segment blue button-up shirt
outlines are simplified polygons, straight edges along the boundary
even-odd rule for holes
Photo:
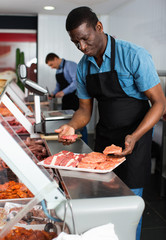
[[[115,69],[117,72],[119,81],[122,88],[127,95],[139,99],[147,99],[144,93],[147,90],[157,85],[160,81],[150,54],[143,48],[135,45],[129,42],[115,39]],[[92,74],[97,73],[106,72],[111,70],[111,40],[108,34],[108,40],[105,52],[104,52],[102,65],[99,68],[94,58],[90,56],[84,55],[80,61],[77,68],[77,93],[78,97],[82,99],[86,99],[91,98],[87,92],[86,87],[86,76],[88,71],[88,67],[89,61],[91,62],[90,67],[90,73]]]
[[[65,60],[65,65],[63,70],[63,65],[64,59],[62,59],[62,61],[59,67],[56,72],[56,74],[62,73],[62,71],[66,80],[69,84],[64,90],[63,88],[63,91],[65,95],[71,93],[76,90],[76,86],[77,86],[76,82],[76,78],[77,64],[75,62],[67,60]],[[56,83],[56,87],[54,91],[53,92],[54,95],[58,92],[60,91],[60,86],[58,82]]]

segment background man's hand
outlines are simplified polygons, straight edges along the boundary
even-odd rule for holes
[[[55,97],[59,98],[64,96],[64,92],[62,91],[58,91],[60,92],[56,93]]]

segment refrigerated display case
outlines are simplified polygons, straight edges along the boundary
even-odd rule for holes
[[[134,195],[122,181],[112,172],[105,174],[96,174],[89,172],[76,172],[61,170],[55,170],[54,174],[54,178],[52,178],[46,169],[36,164],[37,160],[32,153],[28,151],[24,145],[24,143],[18,135],[14,133],[5,120],[2,117],[0,127],[0,142],[3,142],[0,146],[0,156],[21,181],[21,182],[25,184],[34,195],[34,196],[18,214],[3,227],[0,237],[4,236],[12,227],[38,203],[45,199],[47,203],[47,209],[54,209],[57,218],[65,222],[69,229],[70,233],[76,233],[80,234],[92,228],[109,223],[113,223],[115,227],[115,231],[119,239],[128,240],[135,239],[136,228],[144,208],[144,201],[139,197]],[[69,146],[64,146],[60,143],[56,141],[49,141],[47,146],[51,154],[53,154],[62,150],[70,150],[74,152],[83,153],[91,152],[91,149],[79,138],[75,143]],[[58,181],[54,181],[56,177]]]
[[[52,169],[50,170],[36,164],[39,162],[34,155],[27,147],[24,142],[13,130],[4,118],[0,115],[0,156],[17,177],[32,193],[35,196],[27,202],[21,211],[4,226],[0,234],[0,237],[4,237],[33,207],[41,202],[46,202],[45,207],[47,211],[54,212],[53,222],[60,221],[66,224],[70,233],[75,234],[73,233],[81,234],[90,229],[96,227],[109,223],[114,224],[116,234],[120,240],[135,240],[137,225],[144,209],[144,202],[142,198],[134,195],[131,191],[112,171],[107,173],[98,173],[74,171]],[[57,141],[45,141],[50,156],[63,150],[70,151],[74,153],[88,153],[92,151],[81,139],[77,139],[77,141],[71,145],[65,146]],[[6,95],[1,95],[0,100]]]

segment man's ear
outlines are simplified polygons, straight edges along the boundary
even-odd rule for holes
[[[99,20],[96,25],[96,31],[103,32],[103,26],[101,22]]]

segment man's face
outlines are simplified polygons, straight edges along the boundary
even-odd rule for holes
[[[96,25],[95,29],[91,26],[87,26],[87,23],[84,23],[79,26],[71,31],[68,32],[70,36],[71,40],[77,47],[77,48],[85,54],[89,56],[93,56],[96,57],[100,52],[103,47],[103,43],[102,39],[103,29],[102,25],[99,21]]]
[[[54,69],[58,69],[59,65],[58,67],[59,63],[58,65],[58,59],[56,58],[53,59],[55,60],[51,60],[47,62],[48,66],[52,68],[52,69],[56,68]]]

